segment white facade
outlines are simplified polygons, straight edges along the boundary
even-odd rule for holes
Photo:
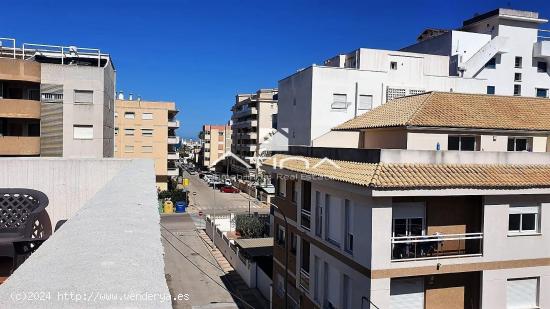
[[[449,31],[398,51],[377,50],[361,48],[353,52],[326,60],[322,66],[313,65],[279,81],[279,129],[289,129],[289,145],[327,146],[330,141],[339,141],[338,147],[358,147],[355,136],[344,135],[340,132],[330,132],[332,128],[393,98],[432,90],[471,93],[492,93],[501,95],[548,96],[550,92],[550,74],[540,69],[548,64],[550,57],[550,41],[542,41],[538,26],[547,21],[538,17],[538,13],[501,10],[484,15],[476,20],[467,21],[462,29]],[[493,57],[495,61],[494,67],[486,65]],[[520,62],[516,68],[516,61]]]

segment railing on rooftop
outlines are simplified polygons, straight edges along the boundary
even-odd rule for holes
[[[539,28],[538,39],[540,41],[546,41],[550,40],[550,30],[540,29]]]
[[[482,254],[482,248],[483,233],[466,233],[462,234],[440,234],[416,236],[403,236],[391,238],[392,250],[392,261],[401,261],[427,259],[457,256],[477,256]]]

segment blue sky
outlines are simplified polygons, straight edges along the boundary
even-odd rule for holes
[[[195,137],[203,123],[221,124],[228,121],[235,94],[253,92],[259,88],[276,87],[278,81],[299,69],[324,60],[337,54],[361,47],[396,49],[413,43],[417,35],[426,27],[453,28],[460,26],[462,20],[498,7],[508,7],[538,11],[546,18],[550,17],[550,2],[546,0],[485,0],[481,1],[461,0],[369,1],[235,0],[197,1],[173,0],[144,1],[140,0],[52,1],[28,1],[10,1],[10,12],[2,14],[2,29],[0,37],[12,37],[21,42],[97,47],[111,54],[117,70],[117,90],[141,95],[144,99],[175,101],[181,111],[179,115],[182,125],[178,132],[182,137]]]

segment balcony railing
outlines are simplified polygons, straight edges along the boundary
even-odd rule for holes
[[[179,176],[179,170],[177,167],[171,168],[170,166],[167,170],[168,177],[169,176]]]
[[[482,254],[482,247],[483,233],[466,233],[464,234],[440,234],[417,236],[412,236],[392,237],[391,241],[392,245],[392,261],[397,261],[414,260],[458,256],[478,256]]]
[[[179,120],[170,120],[172,121],[168,121],[168,127],[177,128],[179,128],[180,124]]]
[[[311,211],[307,211],[309,210],[302,209],[301,212],[301,227],[309,231],[310,230],[311,222]]]
[[[179,142],[180,141],[178,136],[169,136],[168,139],[168,144],[178,144]]]
[[[308,272],[306,270],[302,269],[300,269],[300,276],[299,281],[300,287],[302,287],[305,291],[309,291],[310,276]]]

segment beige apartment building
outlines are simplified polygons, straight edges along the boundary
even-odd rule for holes
[[[200,156],[199,162],[203,167],[208,168],[222,167],[227,168],[224,156],[231,148],[231,142],[232,144],[231,136],[232,132],[231,127],[228,123],[227,125],[203,125],[202,131],[200,132],[199,137],[201,139],[203,146]]]
[[[110,56],[102,53],[97,49],[25,43],[19,48],[14,39],[0,39],[0,156],[29,156],[83,158],[113,157],[114,98],[115,72]]]
[[[176,147],[179,143],[179,138],[174,131],[179,127],[179,121],[175,119],[178,111],[174,102],[144,101],[140,99],[136,100],[132,99],[124,100],[122,95],[118,96],[123,99],[117,99],[115,104],[116,108],[115,119],[115,157],[122,158],[147,158],[154,159],[155,163],[156,181],[158,189],[165,190],[168,188],[168,182],[171,177],[179,175],[179,170],[175,163],[179,158],[179,154],[176,150]]]
[[[260,89],[254,94],[237,94],[234,105],[231,109],[232,113],[232,144],[231,151],[236,155],[247,162],[253,168],[255,165],[252,159],[256,154],[262,142],[269,138],[277,129],[278,95],[277,89]],[[232,171],[242,174],[254,173],[254,170],[245,166],[236,160],[232,159],[230,164]]]
[[[273,308],[283,308],[288,295],[289,308],[388,308],[395,309],[550,308],[550,243],[548,239],[550,228],[550,156],[548,149],[550,101],[545,98],[533,98],[434,92],[396,99],[338,126],[336,130],[353,130],[361,133],[362,149],[291,147],[289,153],[274,155],[261,166],[275,178],[276,196],[272,200],[278,209],[274,211]]]

